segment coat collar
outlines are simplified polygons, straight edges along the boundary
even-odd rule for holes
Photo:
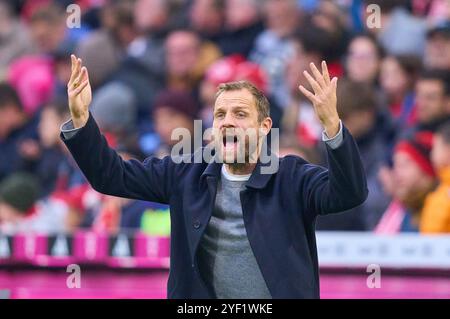
[[[259,158],[255,167],[249,179],[245,185],[248,187],[256,189],[261,189],[265,187],[269,181],[272,176],[278,171],[278,169],[274,172],[267,172],[262,169],[266,167],[270,167],[272,161],[280,161],[277,155],[271,152],[269,147],[268,152],[271,159],[270,161],[261,162],[261,157]],[[215,156],[212,161],[208,164],[201,176],[201,182],[206,177],[212,177],[217,180],[220,178],[221,173],[221,169],[223,164],[215,161]]]

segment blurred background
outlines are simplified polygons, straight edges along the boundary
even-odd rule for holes
[[[91,110],[109,144],[125,158],[142,160],[149,156],[165,156],[177,141],[171,140],[171,131],[182,126],[193,132],[193,119],[202,119],[205,130],[211,125],[215,90],[220,83],[237,80],[249,80],[269,96],[274,127],[280,128],[280,155],[296,154],[315,164],[326,165],[325,152],[321,138],[322,128],[310,103],[298,90],[299,84],[309,87],[301,72],[312,62],[327,61],[331,75],[338,77],[338,109],[341,119],[356,139],[368,177],[369,197],[363,205],[342,215],[319,217],[317,224],[323,298],[406,298],[423,297],[450,298],[450,0],[79,0],[0,0],[0,298],[90,298],[125,297],[164,298],[169,263],[170,231],[169,207],[160,204],[119,198],[99,194],[90,187],[59,138],[61,124],[69,118],[66,88],[70,75],[70,54],[75,53],[88,68],[94,93]],[[72,263],[82,264],[82,288],[72,289],[66,287],[66,266]],[[370,288],[368,264],[381,265],[383,276],[381,287]]]

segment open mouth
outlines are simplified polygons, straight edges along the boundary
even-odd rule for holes
[[[238,151],[239,140],[237,135],[224,135],[222,138],[222,148],[223,152],[229,156],[230,156],[233,154],[234,157],[237,153]]]
[[[237,136],[235,135],[229,135],[227,136],[223,136],[223,146],[226,147],[235,146],[237,144],[238,140]]]

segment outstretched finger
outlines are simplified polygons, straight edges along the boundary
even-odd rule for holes
[[[83,75],[81,80],[83,81],[86,80],[90,81],[89,80],[89,76],[87,67],[83,67],[84,71]]]
[[[76,58],[74,55],[75,60],[74,61],[73,70],[68,85],[71,86],[72,86],[74,82],[76,82],[78,77],[80,74],[82,66],[82,61],[80,58]]]
[[[316,96],[304,87],[301,85],[300,84],[299,88],[302,93],[314,104],[316,104],[318,102]]]
[[[74,54],[71,54],[71,71],[72,73],[75,69],[76,63],[77,62],[76,57]]]
[[[71,75],[68,84],[69,88],[70,87],[76,77],[77,76],[75,71],[76,69],[77,60],[74,54],[72,54],[71,57]]]
[[[315,94],[322,94],[323,92],[322,88],[320,86],[314,78],[305,70],[303,73],[306,78],[313,89]]]
[[[331,79],[331,84],[333,92],[336,93],[337,89],[337,83],[338,79],[337,77],[333,77],[332,81]]]
[[[327,65],[325,61],[322,61],[321,65],[322,67],[322,71],[323,77],[325,81],[326,84],[330,84],[331,80],[330,82],[330,77]]]
[[[326,84],[323,76],[315,65],[314,63],[310,63],[310,67],[315,79],[319,85],[320,85],[323,90],[326,88]]]

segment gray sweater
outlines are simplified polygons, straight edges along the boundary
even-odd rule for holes
[[[218,185],[216,199],[213,214],[200,244],[199,255],[199,265],[205,280],[213,289],[217,297],[221,299],[235,298],[266,299],[271,297],[249,243],[244,223],[240,197],[240,191],[244,189],[249,176],[238,179],[229,176],[222,165],[222,174]]]

